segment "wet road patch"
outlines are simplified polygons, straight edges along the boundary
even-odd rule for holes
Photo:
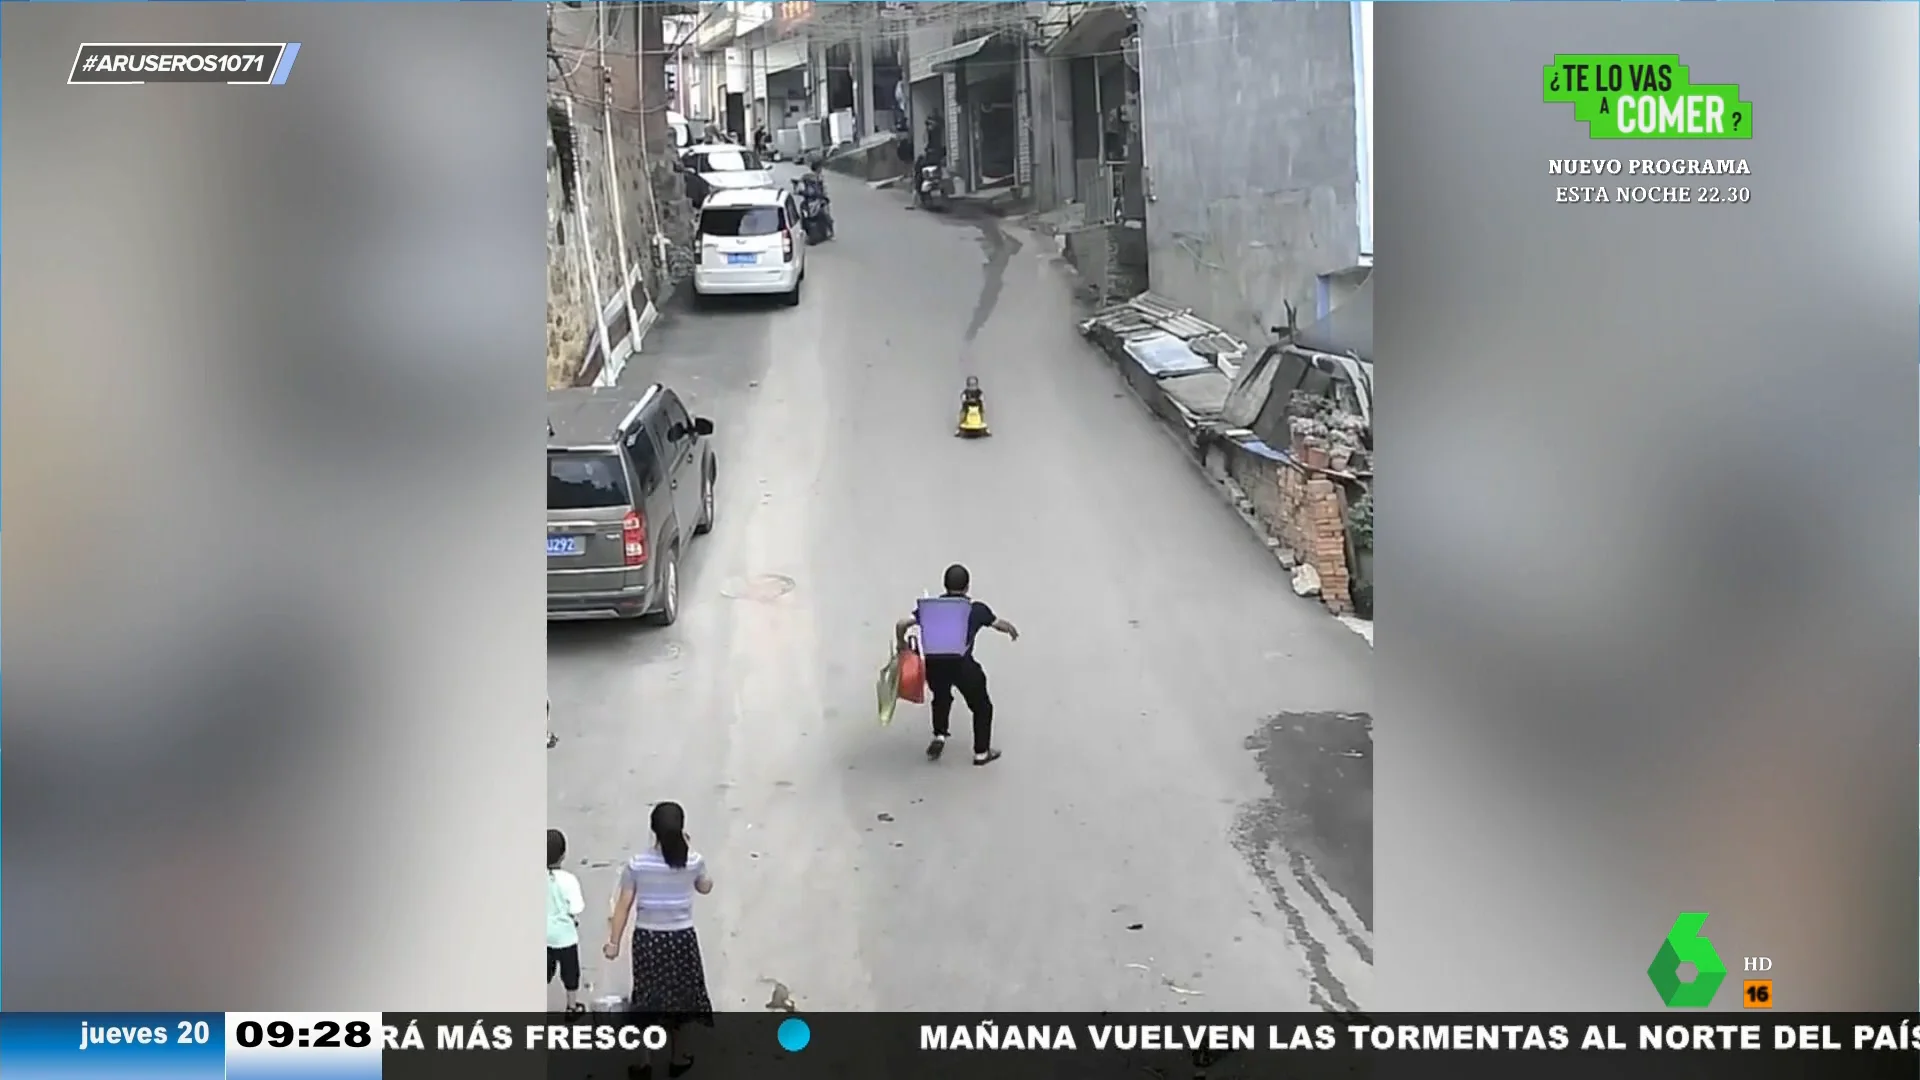
[[[1266,718],[1243,745],[1253,753],[1270,794],[1241,808],[1234,831],[1234,844],[1266,887],[1307,962],[1315,1003],[1326,1009],[1360,1009],[1336,968],[1352,966],[1350,960],[1372,967],[1372,857],[1373,819],[1371,717],[1363,712],[1282,713]]]

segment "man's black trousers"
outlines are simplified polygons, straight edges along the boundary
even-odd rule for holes
[[[950,735],[949,722],[956,691],[965,702],[972,716],[975,755],[987,753],[991,747],[993,707],[984,670],[971,655],[932,655],[924,657],[927,683],[932,695],[932,719],[935,736]]]

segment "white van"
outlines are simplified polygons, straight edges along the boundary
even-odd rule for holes
[[[773,188],[779,186],[776,176],[769,165],[754,151],[728,144],[704,143],[685,149],[682,153],[682,160],[705,180],[712,189],[740,188]]]
[[[779,295],[788,306],[798,305],[805,272],[806,245],[800,234],[799,211],[791,193],[781,188],[753,188],[716,190],[703,205],[700,216],[699,257],[692,278],[696,297],[743,294]]]

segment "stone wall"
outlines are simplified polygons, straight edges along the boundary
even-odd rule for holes
[[[588,285],[581,245],[573,242],[579,230],[577,213],[572,209],[572,197],[564,187],[561,153],[550,141],[548,146],[547,319],[547,383],[549,388],[570,385],[586,355],[592,324],[592,292]]]
[[[549,304],[563,303],[569,310],[549,314],[549,385],[570,385],[586,363],[588,353],[599,347],[599,311],[622,294],[623,267],[632,265],[631,253],[623,264],[609,197],[610,188],[604,127],[598,117],[575,106],[570,117],[564,101],[550,110],[555,145],[551,154],[549,219],[558,225],[549,235]],[[570,175],[565,159],[571,157]]]
[[[616,360],[635,348],[635,329],[644,330],[647,307],[664,303],[676,283],[690,273],[693,220],[679,177],[672,171],[673,145],[665,123],[665,76],[657,55],[662,51],[658,5],[608,4],[605,8],[553,5],[550,16],[548,271],[548,385],[571,385],[591,379],[607,364],[599,316],[606,313],[606,342]]]

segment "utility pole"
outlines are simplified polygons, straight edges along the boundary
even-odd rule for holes
[[[666,43],[661,5],[653,1],[636,4],[640,14],[640,94],[643,112],[642,133],[649,148],[670,145],[665,109],[657,106],[664,102]]]
[[[764,37],[767,24],[763,23],[737,44],[743,55],[746,85],[743,95],[744,106],[743,113],[744,118],[742,135],[746,146],[753,147],[755,130],[764,122],[760,115],[758,90],[759,82],[756,78],[754,56],[755,49],[750,40],[755,33]]]
[[[607,2],[596,2],[596,45],[605,141],[609,208],[613,217],[614,233],[618,254],[618,286],[628,318],[628,341],[636,339],[640,329],[639,314],[634,305],[632,296],[636,270],[628,242],[620,180],[612,98],[615,85],[611,70],[607,63],[606,45],[608,33]],[[609,354],[603,357],[603,371],[610,381],[618,376],[613,356]],[[640,94],[644,102],[644,89]]]
[[[647,174],[645,180],[653,213],[653,232],[649,240],[658,274],[650,288],[650,297],[664,295],[674,277],[671,255],[675,243],[685,242],[679,226],[669,221],[682,198],[679,180],[671,166],[678,152],[668,124],[665,79],[667,45],[661,3],[643,2],[636,4],[639,20],[640,125],[641,155]],[[682,65],[679,89],[684,93],[686,72]]]

